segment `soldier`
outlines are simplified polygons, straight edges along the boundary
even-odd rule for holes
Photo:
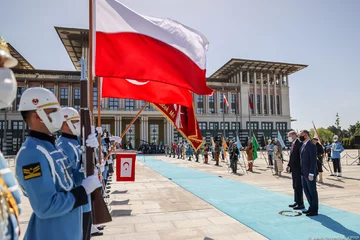
[[[229,150],[230,150],[230,160],[231,164],[230,166],[232,169],[232,173],[235,174],[237,173],[237,164],[239,153],[239,149],[237,147],[235,142],[233,143],[231,143],[233,144],[229,146],[231,146]]]
[[[79,137],[81,133],[80,120],[80,116],[77,110],[73,108],[69,107],[65,107],[60,111],[64,121],[61,130],[61,135],[56,144],[59,148],[63,150],[69,160],[71,168],[70,169],[73,175],[75,181],[74,182],[75,186],[80,186],[82,181],[85,177],[83,164],[81,146]],[[83,212],[83,221],[82,219],[83,227],[83,240],[87,240],[91,238],[91,204],[90,206],[91,199],[89,194],[88,196],[88,204],[82,206]],[[101,132],[101,128],[96,130],[98,133]]]
[[[0,239],[4,239],[15,240],[19,239],[20,231],[18,223],[18,218],[21,211],[20,205],[21,203],[20,191],[15,179],[11,171],[8,167],[4,158],[0,150],[0,196],[6,197],[0,203]],[[7,43],[0,37],[0,109],[7,108],[11,106],[14,99],[15,99],[17,90],[17,83],[13,74],[9,67],[13,67],[17,65],[17,60],[10,55]]]
[[[323,165],[324,149],[322,145],[318,142],[318,136],[315,134],[313,138],[313,143],[315,144],[317,151],[317,168],[319,175],[319,183],[323,183]]]
[[[253,172],[253,147],[251,139],[248,142],[248,144],[246,148],[245,149],[246,155],[247,153],[248,165],[248,169],[247,171]]]
[[[60,130],[63,122],[58,101],[53,93],[46,89],[38,87],[28,89],[22,94],[19,105],[19,110],[24,120],[28,125],[30,129],[28,136],[23,144],[16,157],[16,176],[23,191],[25,196],[29,198],[33,211],[24,239],[29,240],[35,239],[40,240],[78,240],[82,239],[82,206],[88,204],[88,195],[101,186],[97,176],[95,174],[82,180],[80,185],[76,187],[76,181],[72,173],[72,168],[66,155],[55,145],[54,138],[51,134]],[[94,132],[87,138],[86,145],[89,147],[97,147],[97,141]]]
[[[219,142],[217,142],[215,146],[214,153],[215,151],[215,159],[216,163],[215,166],[219,166],[219,161],[221,149]]]
[[[273,162],[274,148],[274,144],[273,144],[271,139],[268,140],[268,146],[267,144],[266,149],[268,153],[269,167],[271,168],[273,166]]]

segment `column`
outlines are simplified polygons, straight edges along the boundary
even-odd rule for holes
[[[198,103],[198,95],[194,93],[192,93],[193,97],[194,111],[196,114],[197,112],[198,106],[197,101]]]
[[[250,81],[250,74],[248,70],[247,72],[247,82],[249,85]]]
[[[216,90],[216,95],[215,100],[214,98],[216,108],[215,112],[219,114],[220,114],[220,91],[218,90]]]
[[[261,114],[264,115],[264,100],[263,85],[263,74],[262,71],[260,76],[261,78],[261,99],[260,97],[261,104],[260,102],[261,110]]]
[[[122,118],[120,115],[118,118],[118,135],[119,137],[122,133]]]
[[[240,72],[240,85],[242,85],[243,81],[243,74],[241,70]]]
[[[274,114],[276,117],[277,113],[277,97],[276,99],[277,93],[277,86],[276,79],[277,77],[275,73],[274,74],[274,106],[275,104],[274,108],[275,114]]]
[[[289,84],[289,78],[287,73],[286,75],[286,85],[288,88]]]
[[[144,117],[144,139],[142,140],[149,141],[149,134],[148,127],[149,129],[148,122],[148,117]]]
[[[59,82],[55,82],[54,89],[54,93],[57,99],[59,99],[59,93],[58,95],[59,89]],[[26,88],[29,88],[28,81],[27,84]]]
[[[168,136],[167,131],[168,133],[167,124],[167,119],[165,118],[164,118],[163,122],[164,121],[163,125],[164,131],[164,136],[163,140],[164,139],[163,143],[164,145],[168,144],[168,140],[167,138]]]
[[[73,106],[72,95],[72,83],[68,83],[68,106]]]
[[[118,136],[118,117],[116,116],[114,116],[114,133],[112,133],[116,136]]]
[[[210,96],[206,95],[204,97],[204,113],[208,114],[209,112],[209,97]]]
[[[270,90],[271,86],[270,81],[270,75],[271,74],[267,73],[267,80],[268,96],[267,106],[268,108],[268,115],[271,115],[271,109],[270,94],[271,96]]]
[[[253,81],[254,87],[254,115],[257,115],[258,114],[257,109],[257,89],[256,72],[254,72],[254,77]]]
[[[232,112],[231,103],[231,96],[232,92],[230,91],[229,90],[227,95],[228,96],[226,96],[229,103],[229,108],[226,113],[231,114],[232,114],[231,110]]]

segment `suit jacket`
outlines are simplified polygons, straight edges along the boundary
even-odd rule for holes
[[[302,146],[302,142],[300,140],[296,139],[294,143],[294,146],[292,151],[290,154],[290,159],[288,165],[289,168],[290,166],[290,171],[292,172],[296,172],[300,173],[301,172],[300,157],[300,150]]]
[[[301,163],[301,174],[305,177],[306,177],[310,174],[312,174],[316,175],[317,171],[317,150],[315,144],[311,141],[309,140],[304,147],[302,147],[300,151]]]

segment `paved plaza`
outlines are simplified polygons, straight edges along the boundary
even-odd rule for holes
[[[115,176],[112,180],[109,204],[113,218],[112,222],[108,224],[104,230],[104,236],[93,238],[104,240],[144,239],[148,240],[157,239],[165,240],[170,239],[251,239],[255,240],[268,238],[224,213],[205,201],[175,183],[170,179],[153,170],[149,166],[151,158],[164,163],[168,163],[172,166],[180,166],[186,169],[194,169],[198,172],[213,175],[217,177],[247,184],[274,192],[292,196],[293,193],[290,174],[284,173],[282,177],[276,177],[272,175],[271,169],[267,168],[264,159],[260,158],[255,161],[254,173],[244,173],[239,165],[238,175],[230,174],[226,162],[222,162],[220,167],[215,167],[212,160],[209,165],[192,161],[176,159],[163,156],[138,156],[136,167],[136,182],[115,182]],[[360,166],[354,163],[357,151],[349,150],[342,154],[348,156],[342,159],[344,177],[340,179],[329,176],[328,172],[325,172],[324,184],[318,184],[318,188],[320,204],[348,212],[358,220],[360,216]],[[28,200],[23,196],[22,213],[20,220],[22,230],[24,234],[32,211]],[[350,230],[345,224],[340,227],[333,224],[327,225],[323,223],[323,227],[334,231],[340,234],[360,234],[360,221],[359,228]],[[251,220],[253,209],[243,209],[244,214]],[[290,223],[296,217],[287,217],[278,215]],[[309,232],[307,239],[316,236],[316,233]],[[261,199],[264,203],[273,201],[271,199]],[[279,230],[277,239],[283,239]],[[280,227],[285,228],[292,226],[284,224]],[[252,208],[264,207],[255,204]],[[241,211],[242,205],[235,205]],[[285,204],[283,210],[290,210]],[[292,239],[305,239],[294,236]],[[286,204],[293,203],[289,200]],[[306,218],[304,215],[298,218]],[[289,158],[285,154],[285,159]],[[197,184],[196,179],[193,184]],[[333,219],[335,223],[337,219]]]

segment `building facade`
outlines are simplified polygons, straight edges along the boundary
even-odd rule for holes
[[[289,76],[294,73],[306,67],[306,65],[239,59],[231,59],[207,79],[208,86],[214,90],[214,94],[210,96],[201,96],[193,94],[195,111],[204,140],[210,142],[212,137],[222,136],[225,132],[226,139],[234,139],[237,133],[241,140],[245,143],[251,129],[261,143],[265,139],[276,137],[279,130],[285,138],[286,131],[291,128],[291,120],[289,98]],[[0,111],[0,141],[1,149],[7,154],[15,154],[21,145],[28,130],[26,125],[22,120],[20,113],[16,111],[21,95],[26,88],[38,86],[46,88],[53,92],[59,100],[61,106],[71,106],[79,110],[80,106],[80,68],[78,62],[82,56],[87,58],[88,45],[87,40],[88,30],[61,28],[55,28],[67,51],[76,71],[65,71],[39,70],[35,69],[11,46],[11,52],[21,63],[14,71],[18,84],[18,92],[12,108]],[[136,147],[143,143],[169,144],[174,141],[183,142],[183,138],[163,115],[149,104],[126,135],[122,142],[129,143]],[[128,99],[121,99],[109,98],[103,99],[98,107],[98,89],[94,83],[93,99],[95,122],[97,121],[97,108],[101,107],[101,121],[103,128],[107,128],[113,135],[120,136],[122,132],[141,108],[145,102]],[[224,94],[230,106],[224,110]],[[248,106],[251,98],[253,109]]]

